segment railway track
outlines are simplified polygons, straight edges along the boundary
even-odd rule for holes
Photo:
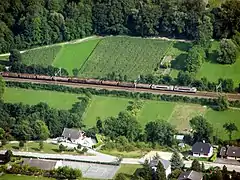
[[[188,93],[172,91],[165,91],[150,89],[137,88],[133,88],[114,86],[101,85],[87,84],[82,84],[66,82],[52,81],[44,80],[30,79],[16,78],[8,77],[4,77],[4,80],[7,81],[22,82],[26,82],[38,84],[47,84],[60,85],[77,88],[89,88],[98,89],[117,90],[122,91],[146,93],[146,92],[156,94],[164,94],[169,95],[186,96],[190,97],[209,98],[217,98],[218,96],[218,94],[214,92],[205,92],[203,91],[195,93]],[[240,100],[240,94],[223,93],[222,95],[226,95],[229,100]]]

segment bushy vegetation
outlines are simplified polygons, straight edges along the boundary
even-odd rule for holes
[[[122,37],[110,37],[102,40],[93,52],[86,63],[81,69],[80,76],[85,77],[93,77],[95,78],[100,77],[105,77],[109,74],[113,72],[122,76],[120,79],[123,79],[125,75],[131,80],[137,79],[138,75],[143,74],[145,75],[153,72],[162,59],[166,50],[171,46],[171,42],[167,41],[136,38]]]
[[[27,65],[29,66],[32,65],[39,65],[44,67],[51,66],[58,53],[61,49],[63,47],[59,46],[52,46],[43,48],[35,49],[22,53],[22,62]]]
[[[4,139],[10,140],[14,138],[21,140],[44,140],[49,137],[57,137],[61,135],[63,128],[68,127],[73,128],[71,127],[81,128],[83,125],[81,119],[81,112],[79,108],[76,113],[77,105],[71,111],[62,110],[58,110],[51,108],[45,103],[40,103],[36,105],[32,106],[20,104],[12,104],[0,102],[0,107],[1,112],[0,119],[0,126],[5,130]]]

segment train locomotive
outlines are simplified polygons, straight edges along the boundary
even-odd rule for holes
[[[129,82],[110,81],[108,80],[88,79],[72,77],[66,77],[52,76],[42,75],[30,74],[20,73],[4,72],[0,72],[0,74],[4,77],[20,78],[27,79],[33,79],[51,81],[68,82],[72,83],[89,84],[101,85],[112,86],[116,86],[130,88],[136,88],[149,89],[165,91],[172,91],[190,93],[196,93],[198,88],[194,87],[180,86],[152,84],[133,83]]]

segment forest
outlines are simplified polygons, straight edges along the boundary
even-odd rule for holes
[[[104,35],[119,35],[123,34],[135,36],[165,36],[179,38],[184,38],[198,41],[202,43],[211,38],[219,39],[224,38],[231,38],[236,32],[240,30],[240,1],[236,0],[229,0],[225,2],[219,7],[213,7],[202,0],[144,0],[140,1],[130,0],[37,0],[5,0],[0,2],[0,42],[0,53],[8,52],[12,49],[23,49],[81,38],[95,34]]]

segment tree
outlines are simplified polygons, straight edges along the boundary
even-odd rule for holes
[[[202,161],[201,167],[201,171],[204,172],[205,170],[205,166],[203,162]]]
[[[0,140],[2,140],[4,138],[5,134],[5,133],[4,129],[0,128]]]
[[[221,111],[227,110],[229,107],[229,102],[226,96],[219,96],[217,100],[217,105],[216,103],[217,107],[216,105],[216,110]]]
[[[179,169],[176,169],[171,172],[171,173],[168,177],[169,180],[176,180],[180,175],[183,171]]]
[[[34,139],[41,140],[45,140],[49,137],[50,133],[47,126],[46,126],[45,122],[40,120],[36,120],[33,125],[34,133]]]
[[[74,169],[67,166],[62,166],[64,167],[58,167],[55,171],[54,177],[58,179],[81,179],[82,177],[82,172],[78,169]]]
[[[178,152],[174,151],[174,153],[173,153],[170,161],[171,163],[171,167],[173,170],[177,169],[181,169],[184,165],[182,159],[179,154]]]
[[[230,177],[226,166],[224,165],[222,170],[222,174],[223,180],[230,180]]]
[[[146,124],[145,129],[146,136],[148,141],[152,142],[153,143],[158,143],[161,145],[165,145],[172,146],[174,142],[174,138],[175,130],[172,126],[172,125],[167,122],[163,120],[155,120],[157,121],[153,121]]]
[[[167,178],[166,179],[166,174],[163,164],[162,165],[161,161],[159,161],[157,166],[156,173],[156,180],[166,180]]]
[[[229,140],[232,140],[232,134],[234,131],[238,131],[238,129],[236,125],[234,124],[236,123],[225,123],[223,126],[224,129],[228,132],[229,136]]]
[[[11,64],[12,62],[12,64],[16,62],[21,62],[22,60],[22,56],[20,52],[16,49],[12,49],[11,51],[10,49],[10,53],[9,60]]]
[[[40,152],[42,149],[43,151],[44,145],[43,141],[40,141],[39,144],[39,148]]]
[[[78,76],[79,70],[76,68],[75,68],[71,71],[73,72],[73,76],[76,77]]]
[[[191,166],[191,170],[198,171],[196,172],[201,172],[201,166],[198,160],[194,159]]]
[[[60,144],[59,147],[59,151],[62,152],[66,150],[66,147],[64,145]]]
[[[96,126],[100,134],[101,133],[103,132],[103,124],[101,119],[99,118],[101,117],[97,117],[97,119]]]
[[[193,131],[193,136],[194,142],[202,141],[204,140],[208,142],[210,142],[213,132],[213,128],[212,125],[203,117],[201,116],[197,116],[193,118],[190,121],[190,126],[192,127]]]
[[[117,175],[115,179],[116,180],[128,180],[127,176],[125,174],[121,173],[117,174]]]
[[[104,122],[104,134],[112,138],[112,139],[121,136],[125,136],[129,141],[133,141],[136,140],[139,135],[141,131],[141,126],[134,116],[126,112],[120,112],[117,118],[113,117],[107,118]]]
[[[233,40],[226,39],[222,39],[220,43],[220,49],[218,53],[219,53],[219,57],[217,59],[218,62],[222,64],[232,64],[236,62],[237,54],[237,49],[236,45],[231,41]]]
[[[207,48],[209,47],[211,39],[212,39],[213,33],[213,25],[211,21],[211,18],[208,16],[204,15],[202,21],[200,21],[200,23],[198,27],[198,35],[196,39],[198,44],[200,44],[202,47]]]
[[[2,77],[1,75],[0,77],[0,101],[3,97],[3,96],[5,89],[5,82]]]
[[[188,86],[193,82],[193,75],[191,73],[187,72],[180,71],[178,74],[177,79],[177,81],[179,85]]]
[[[201,66],[204,61],[205,55],[204,49],[200,46],[198,45],[193,46],[191,49],[190,49],[188,53],[188,57],[185,62],[186,66],[186,70],[190,72],[195,72],[195,73],[199,70]],[[182,77],[183,79],[183,74]],[[187,77],[186,74],[185,76]]]
[[[25,143],[25,141],[21,140],[19,143],[19,148],[22,149],[24,147]]]

